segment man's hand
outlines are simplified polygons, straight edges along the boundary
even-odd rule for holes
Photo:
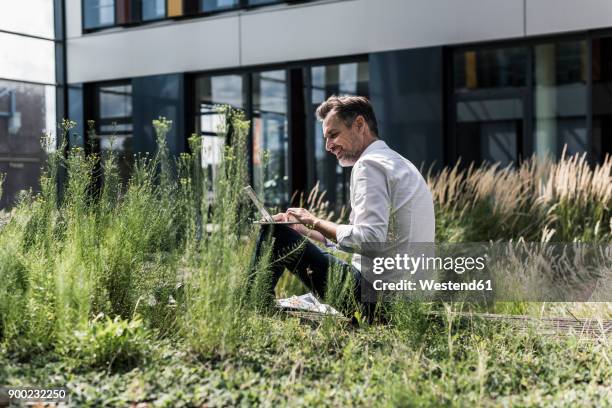
[[[273,220],[277,222],[287,222],[289,221],[288,217],[286,213],[279,213],[272,216]]]
[[[289,208],[286,213],[290,216],[292,216],[296,219],[304,224],[310,225],[314,225],[318,219],[305,209],[301,208]]]
[[[274,221],[281,222],[294,222],[298,221],[296,218],[286,213],[279,213],[272,216]],[[304,236],[308,236],[310,230],[302,224],[288,224],[287,226]]]
[[[289,208],[286,213],[280,213],[273,216],[275,221],[298,221],[302,223],[289,225],[289,227],[306,237],[327,245],[326,236],[330,237],[335,240],[336,230],[336,224],[329,221],[323,221],[317,218],[305,209],[299,208]],[[325,228],[320,232],[313,229],[309,229],[305,224],[312,226],[323,223]]]
[[[336,239],[336,234],[338,225],[336,223],[318,218],[314,216],[308,211],[302,208],[288,208],[287,214],[296,218],[301,222],[310,226],[317,237],[315,239],[324,243],[326,243],[326,238],[335,241]]]

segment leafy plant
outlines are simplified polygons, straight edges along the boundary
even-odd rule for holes
[[[103,368],[112,371],[129,369],[144,361],[150,348],[150,336],[139,316],[129,320],[125,320],[117,316],[113,319],[103,314],[100,314],[93,319],[81,330],[75,331],[72,336],[62,340],[59,349],[60,354],[72,361],[75,366],[80,367]]]

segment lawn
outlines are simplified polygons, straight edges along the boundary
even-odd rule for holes
[[[385,323],[368,323],[349,306],[342,309],[354,323],[328,318],[318,322],[307,322],[276,312],[266,294],[268,259],[258,263],[255,274],[248,273],[257,229],[250,221],[254,212],[240,196],[248,177],[246,140],[249,126],[240,113],[225,108],[227,146],[214,180],[201,167],[201,140],[191,137],[191,152],[172,161],[164,141],[171,124],[162,118],[154,122],[160,147],[155,155],[137,158],[129,182],[120,180],[117,157],[110,153],[95,155],[78,148],[51,153],[37,193],[23,193],[12,212],[0,214],[0,386],[66,387],[73,406],[504,406],[609,406],[612,396],[609,338],[589,339],[579,335],[560,337],[542,335],[536,328],[520,332],[508,324],[459,317],[458,312],[466,310],[538,315],[567,315],[611,319],[611,303],[498,303],[487,308],[461,303],[392,303],[383,312]],[[437,238],[439,242],[498,242],[519,239],[540,242],[584,242],[608,245],[612,240],[612,158],[594,167],[577,155],[554,162],[530,160],[516,168],[491,166],[447,169],[427,177],[436,205]],[[346,305],[346,282],[333,281],[324,301],[336,306]],[[303,204],[328,218],[337,219],[315,190]],[[304,291],[300,283],[286,275],[277,290],[279,297]],[[75,124],[64,121],[63,141]],[[214,186],[214,200],[207,192]]]

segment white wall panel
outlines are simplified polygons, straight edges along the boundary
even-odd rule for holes
[[[526,16],[527,26],[527,35],[533,35],[608,27],[612,26],[612,0],[527,0]]]
[[[0,0],[0,29],[52,39],[54,38],[54,29],[53,0]]]
[[[54,44],[52,41],[27,37],[4,33],[0,33],[0,78],[14,80],[35,82],[51,84],[55,83],[55,67]]]
[[[242,63],[246,65],[343,55],[367,52],[368,37],[372,35],[371,29],[365,29],[366,15],[366,0],[348,0],[323,4],[311,4],[298,7],[288,7],[267,11],[263,9],[242,15]]]
[[[160,25],[95,33],[73,37],[80,29],[80,5],[74,5],[80,0],[67,0],[67,8],[72,10],[68,19],[69,45],[68,50],[69,82],[95,81],[105,79],[263,64],[409,48],[506,38],[523,36],[524,30],[523,0],[351,0],[325,1],[293,6],[282,5],[241,12],[215,18],[204,18],[187,22],[168,22]]]
[[[515,37],[521,37],[524,31],[523,0],[485,0],[347,0],[322,4],[314,4],[251,14],[245,13],[242,18],[242,61],[244,65],[291,60],[314,58],[408,48]]]
[[[82,0],[65,0],[65,15],[66,19],[65,24],[65,29],[67,38],[77,37],[82,34],[82,12],[81,5]]]
[[[514,38],[532,35],[612,26],[612,0],[354,0],[331,0],[291,6],[282,5],[181,22],[172,21],[127,29],[112,29],[81,36],[81,0],[66,0],[69,82],[96,81],[106,79],[234,67],[421,47]]]
[[[426,0],[367,0],[366,20],[361,23],[368,35],[369,51],[378,51],[441,45],[519,37],[524,35],[523,0]]]
[[[222,67],[234,67],[239,65],[239,35],[238,16],[233,16],[186,22],[173,22],[156,26],[144,26],[140,28],[95,33],[67,40],[68,83],[76,83],[121,78],[212,69]]]

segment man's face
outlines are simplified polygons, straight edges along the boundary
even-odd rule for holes
[[[330,152],[334,154],[342,167],[348,167],[353,166],[363,151],[363,117],[358,117],[351,126],[347,127],[343,121],[332,111],[327,116],[322,124],[326,151]]]

